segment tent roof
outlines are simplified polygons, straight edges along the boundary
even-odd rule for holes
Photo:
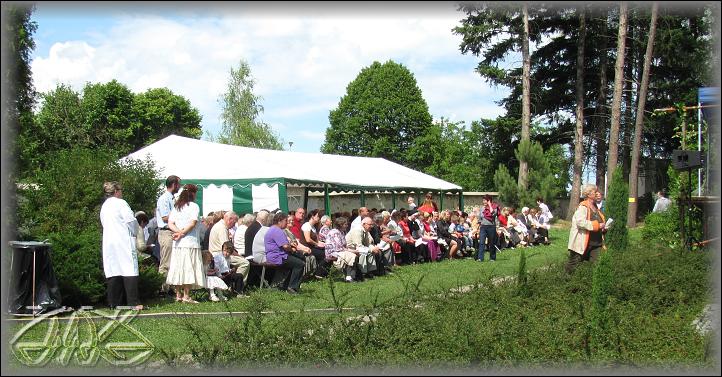
[[[459,186],[389,161],[382,158],[360,157],[313,153],[267,150],[229,145],[171,135],[122,158],[143,160],[149,155],[163,174],[175,174],[188,181],[211,180],[256,180],[284,178],[292,183],[311,184],[320,184],[327,183],[333,188],[350,189],[407,190],[411,189],[440,190],[446,191],[461,190]]]

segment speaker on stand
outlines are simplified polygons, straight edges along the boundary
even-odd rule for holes
[[[683,249],[690,252],[694,240],[691,234],[691,217],[689,214],[693,206],[692,199],[691,174],[692,170],[696,170],[702,168],[704,164],[702,160],[702,155],[700,151],[678,150],[673,150],[672,157],[672,165],[675,170],[684,171],[688,171],[688,181],[685,190],[680,191],[680,202],[679,200],[681,231],[681,237],[683,241]]]

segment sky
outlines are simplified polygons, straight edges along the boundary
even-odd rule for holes
[[[459,49],[461,37],[451,32],[464,16],[451,2],[353,3],[339,2],[317,3],[77,3],[39,2],[32,17],[38,24],[34,39],[36,44],[31,65],[34,85],[38,92],[52,91],[60,82],[80,91],[87,82],[103,83],[116,79],[136,94],[151,88],[165,87],[188,99],[201,114],[203,131],[217,134],[221,129],[219,96],[225,91],[231,67],[237,68],[241,59],[248,61],[255,82],[254,93],[260,96],[264,111],[260,117],[282,137],[285,149],[301,152],[319,152],[329,125],[328,116],[345,94],[347,85],[354,80],[361,70],[375,62],[392,60],[405,66],[412,72],[435,121],[442,117],[470,125],[472,121],[502,115],[505,111],[495,103],[509,93],[505,87],[493,87],[474,71],[480,58],[472,55],[462,55]]]

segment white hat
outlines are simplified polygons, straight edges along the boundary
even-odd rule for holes
[[[527,207],[523,207],[521,211],[523,213],[529,211],[529,208]]]

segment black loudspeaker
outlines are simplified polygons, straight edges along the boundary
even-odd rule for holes
[[[683,170],[698,169],[704,167],[701,158],[701,152],[699,151],[677,150],[673,150],[672,157],[672,164],[675,170]]]

